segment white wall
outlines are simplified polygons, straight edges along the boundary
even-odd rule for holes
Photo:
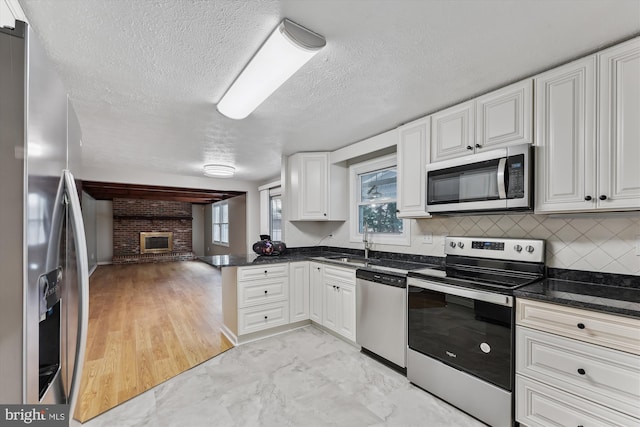
[[[205,254],[204,246],[205,238],[205,205],[192,204],[192,249],[193,253],[197,256],[204,256]]]
[[[96,210],[96,200],[84,191],[82,193],[82,215],[84,224],[86,240],[89,271],[91,271],[96,267],[98,259],[97,258],[97,233]]]
[[[112,262],[113,254],[113,217],[112,202],[107,200],[98,200],[96,203],[96,232],[97,254],[97,260],[98,264],[109,264]]]

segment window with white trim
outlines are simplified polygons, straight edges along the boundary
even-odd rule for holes
[[[212,204],[212,243],[218,245],[229,246],[229,226],[228,201],[223,201]]]
[[[280,193],[276,195],[270,195],[269,212],[269,226],[270,232],[269,232],[272,241],[282,241],[282,198]]]
[[[282,189],[279,181],[275,181],[258,187],[260,194],[260,235],[269,235],[273,241],[282,241],[284,232],[283,215]]]
[[[393,154],[350,166],[351,188],[351,241],[362,242],[366,225],[369,242],[381,244],[410,245],[409,221],[397,217],[397,178],[396,155]]]

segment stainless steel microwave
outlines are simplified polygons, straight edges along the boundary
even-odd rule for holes
[[[533,177],[533,148],[529,143],[509,147],[466,156],[459,158],[428,164],[426,170],[426,210],[431,213],[484,212],[531,211],[533,207],[534,182]]]

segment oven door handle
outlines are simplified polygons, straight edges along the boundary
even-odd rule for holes
[[[507,193],[505,181],[505,177],[507,158],[503,156],[499,161],[497,169],[497,183],[499,198],[503,200],[507,198]]]
[[[497,294],[469,289],[456,286],[444,285],[426,281],[409,278],[408,285],[443,293],[477,300],[485,302],[509,307],[513,307],[513,297],[507,295]]]

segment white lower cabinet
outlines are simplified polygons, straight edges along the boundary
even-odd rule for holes
[[[356,315],[355,310],[356,306],[355,293],[355,270],[347,268],[339,268],[331,266],[325,266],[324,270],[323,291],[323,326],[339,334],[348,340],[355,341],[356,337],[355,324],[355,319]]]
[[[626,427],[638,425],[639,420],[597,404],[537,381],[518,375],[516,379],[516,409],[518,421],[523,425],[531,427],[562,426],[607,426]]]
[[[238,267],[235,275],[237,288],[232,291],[237,302],[230,305],[232,319],[225,323],[226,333],[230,333],[232,341],[237,343],[257,337],[245,337],[249,334],[299,322],[311,320],[323,326],[348,340],[355,342],[356,335],[355,324],[356,315],[355,282],[355,270],[316,262],[302,261],[262,266],[254,266]]]
[[[323,324],[323,296],[324,292],[323,273],[323,264],[314,262],[309,262],[309,281],[310,301],[309,314],[311,320],[319,324]]]
[[[302,262],[294,262],[289,264],[289,284],[290,320],[291,323],[310,319],[310,287],[309,262],[304,261]]]
[[[239,267],[237,271],[237,332],[238,336],[260,331],[289,323],[289,266],[286,262],[271,265]]]
[[[281,301],[275,303],[265,304],[247,308],[242,308],[238,310],[238,327],[239,335],[243,335],[279,326],[289,324],[289,305],[287,301]]]
[[[637,353],[640,339],[636,331],[640,326],[640,320],[543,302],[518,299],[516,306],[516,420],[526,426],[640,426],[640,358]],[[611,331],[611,338],[605,341],[603,331]]]

